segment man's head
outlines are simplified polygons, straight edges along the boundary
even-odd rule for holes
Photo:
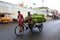
[[[30,15],[30,12],[28,12],[28,15]]]
[[[20,11],[18,11],[18,14],[20,14]]]

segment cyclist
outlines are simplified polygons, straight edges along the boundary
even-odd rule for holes
[[[18,13],[18,23],[20,26],[20,31],[21,33],[24,27],[23,26],[23,16],[20,12],[19,10]]]

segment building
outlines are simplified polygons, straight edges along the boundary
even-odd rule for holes
[[[1,1],[0,2],[0,12],[3,13],[9,13],[10,15],[8,16],[12,19],[10,20],[14,19],[12,18],[17,19],[17,15],[18,15],[17,11],[21,11],[21,12],[25,18],[27,16],[27,12],[30,11],[32,15],[33,14],[35,13],[44,14],[45,16],[49,13],[47,12],[49,8],[47,7],[42,7],[32,8],[28,8],[17,5],[5,2]]]
[[[28,8],[16,5],[9,3],[1,1],[0,2],[0,12],[3,13],[10,13],[12,15],[9,15],[12,21],[13,18],[17,19],[17,13],[18,15],[17,11],[21,11],[21,13],[25,16],[23,17],[27,16],[27,12],[30,11],[31,13],[32,14],[38,12],[38,11]]]
[[[47,7],[37,7],[33,8],[33,9],[41,11],[39,12],[43,14],[46,16],[49,14],[53,14],[51,13],[52,11],[53,10]]]

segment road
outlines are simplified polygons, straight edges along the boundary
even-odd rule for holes
[[[36,28],[33,29],[33,35],[31,35],[29,34],[29,30],[26,31],[23,36],[17,37],[14,33],[14,29],[17,24],[18,23],[14,23],[4,24],[0,24],[0,40],[60,40],[60,20],[55,20],[57,21],[48,21],[44,23],[44,27],[42,32],[40,33],[39,34],[39,30]]]

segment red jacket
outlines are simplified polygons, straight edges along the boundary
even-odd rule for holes
[[[23,20],[21,19],[23,19],[23,15],[22,14],[18,14],[18,24],[21,25],[23,24]]]

